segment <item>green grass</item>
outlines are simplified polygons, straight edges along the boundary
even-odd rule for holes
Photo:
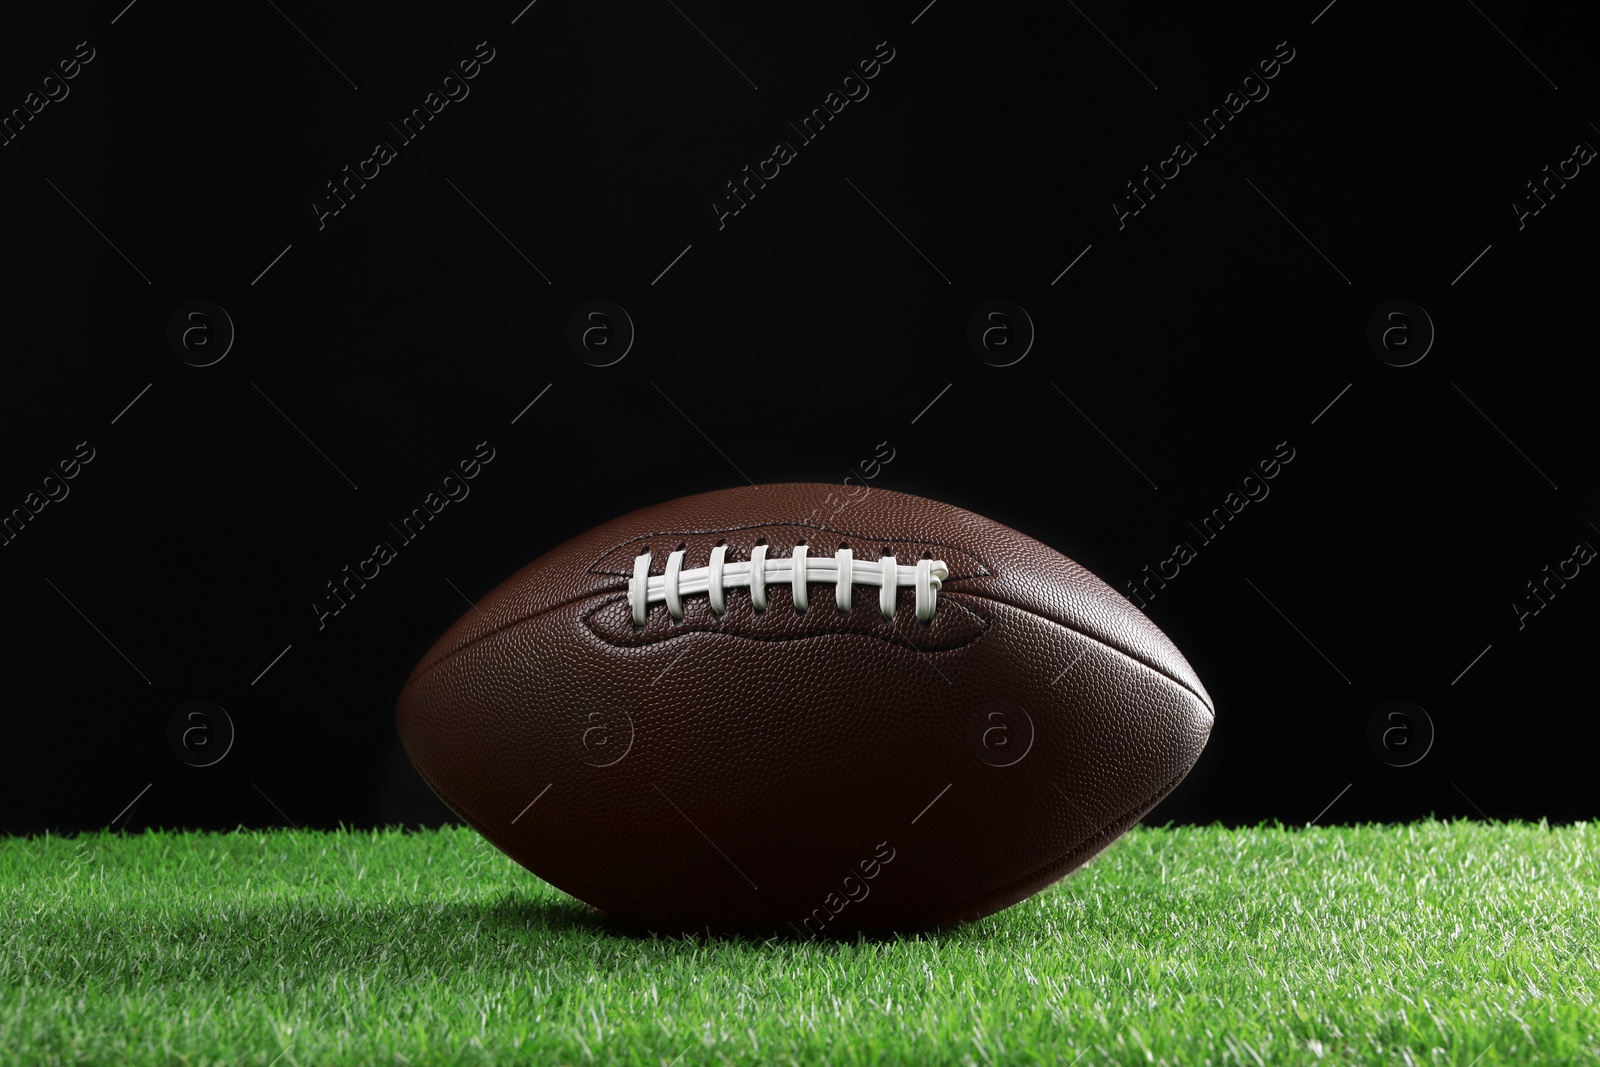
[[[1432,823],[1323,829],[1138,829],[1064,884],[982,923],[920,937],[826,942],[644,939],[604,925],[467,831],[98,835],[0,841],[0,1063],[209,1064],[858,1064],[1213,1063],[1555,1064],[1600,1062],[1600,886],[1597,825]]]

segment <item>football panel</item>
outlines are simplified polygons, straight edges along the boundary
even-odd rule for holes
[[[685,544],[688,567],[700,565],[714,543],[726,543],[729,559],[747,560],[757,542],[766,542],[774,556],[787,556],[802,535],[816,552],[830,553],[841,543],[850,543],[864,561],[876,560],[879,546],[911,546],[926,552],[944,547],[953,574],[946,587],[1009,603],[1078,630],[1183,683],[1210,708],[1211,700],[1188,663],[1161,630],[1120,594],[1070,559],[1024,534],[952,505],[887,490],[873,490],[851,501],[837,484],[788,484],[738,487],[682,498],[637,511],[596,528],[543,555],[479,601],[436,644],[418,666],[417,673],[485,636],[600,592],[626,590],[626,571],[617,555],[643,543],[653,551],[652,573],[661,574],[668,551]],[[810,588],[813,599],[827,600],[827,590],[820,585]]]
[[[808,927],[875,928],[1013,902],[995,893],[1044,878],[1055,863],[1183,775],[1204,745],[1211,714],[1184,687],[1113,649],[1018,608],[950,594],[990,619],[988,631],[967,646],[932,653],[854,632],[777,643],[700,631],[630,649],[606,644],[583,622],[584,604],[545,614],[461,650],[408,685],[399,716],[407,748],[434,788],[500,847],[548,880],[612,914],[664,928],[774,926],[810,916]]]

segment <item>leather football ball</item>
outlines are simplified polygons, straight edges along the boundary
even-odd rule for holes
[[[979,918],[1023,900],[1079,867],[1140,819],[1183,779],[1203,749],[1213,722],[1213,704],[1187,661],[1143,613],[1081,566],[1028,536],[951,505],[876,488],[842,505],[840,486],[784,483],[704,493],[641,510],[582,534],[527,565],[465,613],[415,668],[398,701],[397,726],[414,765],[447,805],[503,851],[548,882],[611,916],[661,932],[793,931],[803,936],[924,927]]]

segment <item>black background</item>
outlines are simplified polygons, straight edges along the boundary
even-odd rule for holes
[[[0,551],[5,637],[2,828],[13,833],[100,827],[366,824],[447,819],[398,748],[392,706],[409,669],[456,615],[529,559],[603,520],[660,500],[746,481],[843,481],[886,442],[894,457],[869,484],[943,499],[1013,526],[1073,556],[1120,590],[1187,540],[1200,551],[1145,607],[1196,667],[1220,713],[1207,755],[1152,820],[1328,822],[1455,815],[1560,819],[1593,816],[1593,652],[1600,584],[1587,567],[1521,628],[1511,603],[1582,540],[1598,546],[1590,330],[1599,178],[1587,166],[1520,229],[1512,202],[1583,140],[1598,145],[1591,46],[1564,8],[1339,2],[1146,10],[1140,5],[801,5],[538,3],[317,8],[288,3],[199,8],[123,1],[5,17],[0,104],[7,114],[84,40],[95,57],[0,153],[6,339],[0,398],[0,511],[9,515],[84,440],[95,458]],[[484,440],[496,458],[396,561],[321,629],[312,602]],[[484,41],[494,53],[469,88],[320,229],[311,204]],[[711,202],[886,40],[895,58],[722,229]],[[596,297],[627,308],[639,339],[616,366],[587,366],[564,341],[570,311]],[[238,332],[227,358],[205,369],[186,365],[166,344],[168,316],[191,299],[221,304]],[[1438,736],[1418,765],[1386,767],[1366,744],[1368,716],[1391,698],[1426,707]],[[168,716],[193,698],[225,707],[238,738],[215,767],[185,766],[166,744]],[[1015,366],[988,366],[965,343],[972,309],[996,297],[1026,308],[1038,339]],[[1397,298],[1425,307],[1438,335],[1421,363],[1387,366],[1365,340],[1373,309]],[[1296,457],[1211,545],[1189,530],[1283,441]],[[1210,145],[1188,130],[1282,42],[1295,55]],[[1112,201],[1185,138],[1199,156],[1120,229]]]

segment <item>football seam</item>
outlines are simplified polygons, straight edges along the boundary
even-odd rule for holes
[[[1145,667],[1172,682],[1196,698],[1215,722],[1215,710],[1211,703],[1181,679],[1174,677],[1165,670],[1076,627],[1042,614],[1032,608],[981,592],[966,590],[950,590],[950,594],[1006,606],[1062,628]],[[590,591],[494,627],[415,670],[407,684],[429,673],[453,657],[502,632],[592,597],[626,595],[624,589]],[[908,646],[922,655],[934,655],[967,647],[987,634],[990,628],[989,620],[984,620],[984,631],[971,640],[951,648],[923,652],[913,645]],[[611,647],[649,647],[678,635],[670,635],[634,646],[614,645],[589,626],[590,633]],[[802,635],[805,639],[840,635],[875,636],[842,631]],[[725,634],[730,637],[751,640],[771,640],[744,634]],[[718,630],[700,630],[693,633],[718,633]],[[597,606],[595,611],[612,602],[608,600]]]
[[[832,636],[861,636],[908,647],[921,654],[933,654],[961,649],[982,638],[990,630],[991,622],[971,608],[954,601],[953,606],[964,612],[977,622],[980,630],[957,644],[926,649],[919,647],[903,636],[895,633],[880,633],[867,631],[835,630],[813,633],[766,636],[748,633],[733,633],[716,628],[684,629],[676,633],[664,633],[630,645],[613,640],[600,630],[599,625],[592,621],[595,615],[627,599],[625,594],[604,600],[582,616],[590,631],[612,648],[647,648],[676,638],[702,634],[715,634],[761,642],[776,643]]]
[[[1208,697],[1203,696],[1181,678],[1175,677],[1164,668],[1120,648],[1073,625],[1040,613],[1032,607],[980,591],[948,589],[948,595],[958,595],[970,597],[1009,607],[1059,627],[1105,648],[1141,665],[1172,682],[1194,697],[1215,721],[1215,710]],[[1181,660],[1183,655],[1177,652]],[[1156,632],[1161,633],[1158,627]]]

